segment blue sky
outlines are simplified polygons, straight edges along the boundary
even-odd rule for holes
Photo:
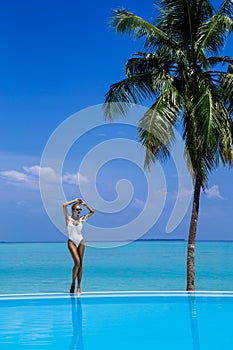
[[[0,16],[1,48],[0,66],[1,74],[0,94],[1,126],[0,151],[0,194],[1,218],[0,241],[61,241],[66,239],[49,217],[42,203],[39,187],[38,173],[42,154],[46,144],[54,130],[60,126],[62,122],[79,111],[103,103],[105,95],[111,84],[124,78],[124,64],[131,54],[141,49],[140,43],[133,42],[126,36],[117,35],[109,27],[109,19],[112,9],[123,7],[149,20],[153,20],[155,14],[153,5],[154,1],[140,2],[129,0],[97,1],[60,1],[30,0],[17,1],[10,0],[2,4]],[[121,181],[123,199],[130,204],[118,212],[112,213],[97,206],[97,213],[90,220],[91,225],[111,229],[136,218],[142,210],[147,196],[147,188],[144,171],[129,160],[116,158],[106,163],[99,170],[96,177],[98,191],[105,201],[115,201],[117,196],[116,184],[123,179],[130,180],[135,190],[131,199],[127,198],[124,186],[130,193],[130,185]],[[201,197],[200,219],[198,229],[198,239],[232,239],[233,207],[232,171],[220,168],[210,176],[209,188]],[[80,194],[77,182],[77,171],[84,188],[90,188],[90,179],[87,174],[79,172],[79,166],[88,153],[101,143],[114,139],[136,140],[134,127],[127,125],[109,125],[99,116],[99,126],[89,131],[74,143],[67,154],[62,171],[63,188],[66,198],[70,199]],[[173,161],[161,166],[166,179],[166,190],[163,185],[155,190],[155,201],[151,203],[151,212],[156,211],[159,196],[166,191],[166,202],[161,214],[153,227],[149,229],[147,237],[160,238],[187,238],[190,215],[190,207],[178,227],[171,233],[166,233],[166,226],[175,203],[177,188],[177,180]],[[49,177],[56,182],[59,176],[51,166],[49,170]],[[232,37],[225,50],[228,55],[232,55]],[[98,205],[89,194],[90,202],[93,206]],[[56,204],[59,208],[62,203],[58,200]],[[189,190],[184,187],[183,194]],[[89,161],[90,169],[93,161]]]

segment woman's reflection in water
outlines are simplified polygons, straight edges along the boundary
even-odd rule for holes
[[[82,327],[82,307],[80,298],[73,296],[71,296],[72,314],[72,315],[73,335],[71,341],[69,349],[72,350],[84,350],[83,346]]]

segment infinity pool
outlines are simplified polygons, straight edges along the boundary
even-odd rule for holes
[[[233,294],[229,292],[222,293],[216,292],[209,293],[205,292],[192,294],[175,292],[113,292],[103,293],[83,293],[80,297],[64,294],[0,295],[0,349],[66,349],[102,350],[147,349],[166,350],[177,349],[181,350],[218,349],[233,349]]]

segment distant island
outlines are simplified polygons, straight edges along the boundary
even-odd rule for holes
[[[150,238],[146,239],[148,238],[142,239],[143,238],[135,240],[136,241],[181,241],[183,242],[187,240],[183,239],[174,239],[176,238],[172,239],[170,238],[168,239],[164,238],[166,239],[161,239],[157,238],[159,239]]]

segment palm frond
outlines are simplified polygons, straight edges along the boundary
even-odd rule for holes
[[[135,76],[129,77],[117,83],[112,84],[106,96],[103,108],[105,117],[110,120],[114,118],[119,114],[125,117],[125,115],[132,104],[140,103],[147,98],[151,98],[155,96],[155,93],[152,87],[151,78],[150,73],[143,73]]]
[[[222,121],[221,126],[221,131],[219,137],[220,153],[219,151],[221,160],[224,165],[232,165],[233,161],[232,141],[233,137],[233,123],[231,117],[230,119],[229,111],[225,104],[222,100],[219,100],[216,104],[216,108],[221,116]]]
[[[142,103],[144,99],[150,98],[154,98],[165,91],[169,86],[173,86],[173,79],[172,75],[163,68],[159,69],[150,72],[144,72],[145,68],[145,64],[137,64],[130,68],[136,70],[136,65],[139,72],[134,75],[128,74],[128,78],[117,83],[112,85],[106,96],[104,107],[104,111],[105,117],[111,120],[118,114],[125,116],[126,113],[131,104]],[[123,107],[119,106],[122,104]]]
[[[232,19],[233,19],[233,7],[232,0],[225,0],[221,5],[218,11],[218,13],[224,16],[226,16]]]
[[[158,23],[158,27],[162,29],[165,33],[172,33],[173,39],[178,43],[180,47],[190,55],[189,59],[193,60],[192,56],[194,55],[194,43],[196,42],[198,30],[202,23],[207,21],[208,19],[212,17],[213,12],[213,8],[208,0],[199,0],[194,1],[184,0],[159,0],[159,6],[160,6],[159,10],[161,14],[158,19],[156,23]]]
[[[209,147],[219,141],[215,137],[215,130],[220,130],[221,124],[221,120],[218,115],[212,93],[208,87],[206,88],[196,94],[194,102],[195,104],[193,111],[195,115],[195,117],[197,128],[197,133],[201,140],[201,148],[202,152],[206,152]]]
[[[198,21],[198,24],[202,23],[206,21],[213,16],[213,14],[214,10],[212,5],[209,0],[197,0],[196,3],[196,10],[197,8],[195,19],[196,20]]]
[[[224,101],[228,109],[229,114],[233,114],[233,70],[231,74],[231,72],[227,72],[226,74],[221,74],[220,91]]]
[[[124,9],[120,10],[114,10],[113,15],[111,21],[111,26],[115,28],[117,33],[128,34],[132,36],[135,41],[145,36],[145,46],[146,48],[151,41],[156,42],[157,39],[162,40],[165,45],[171,48],[177,48],[178,46],[177,44],[171,37],[156,26],[140,17],[139,17],[128,11]]]
[[[198,62],[200,62],[200,63],[204,70],[208,70],[210,68],[211,64],[208,60],[208,58],[205,53],[203,49],[201,49],[199,53]]]
[[[207,62],[208,62],[210,66],[214,66],[220,63],[222,63],[222,65],[227,64],[233,64],[233,59],[229,56],[212,56],[207,58]]]
[[[232,143],[232,121],[226,108],[219,95],[217,90],[211,89],[208,85],[203,85],[200,90],[195,96],[193,112],[195,116],[195,124],[196,138],[198,142],[196,146],[199,154],[198,157],[199,168],[201,171],[203,178],[203,184],[207,180],[210,172],[218,167],[220,160],[225,164],[231,162],[231,153],[229,153],[229,149],[231,149]],[[198,168],[196,164],[194,168]]]
[[[129,78],[129,76],[138,74],[144,72],[149,72],[153,73],[157,70],[165,70],[169,73],[169,69],[174,68],[174,63],[171,55],[168,53],[167,57],[162,56],[163,58],[162,60],[161,57],[156,51],[154,54],[148,53],[137,52],[135,56],[137,56],[128,60],[125,67],[126,67],[126,74]]]
[[[202,24],[199,29],[198,33],[198,37],[196,42],[196,46],[197,58],[201,50],[204,49],[211,53],[217,54],[224,46],[226,40],[229,34],[233,29],[232,4],[232,0],[225,0],[219,10],[217,14],[213,16],[207,21]]]
[[[174,99],[174,90],[172,94],[172,92],[168,89],[163,95],[159,96],[155,103],[151,107],[144,115],[139,121],[138,126],[138,134],[139,140],[146,148],[145,167],[150,168],[151,162],[155,162],[157,160],[166,160],[170,155],[170,149],[172,144],[175,139],[174,134],[174,126],[179,116],[179,106],[175,103]]]
[[[190,20],[189,22],[190,10],[190,2],[185,1],[181,0],[167,0],[169,1],[158,0],[159,10],[161,14],[158,18],[156,23],[164,32],[169,33],[173,33],[174,40],[180,42],[182,37],[184,33],[187,34],[187,29],[190,29],[185,27],[187,26],[189,27]]]

